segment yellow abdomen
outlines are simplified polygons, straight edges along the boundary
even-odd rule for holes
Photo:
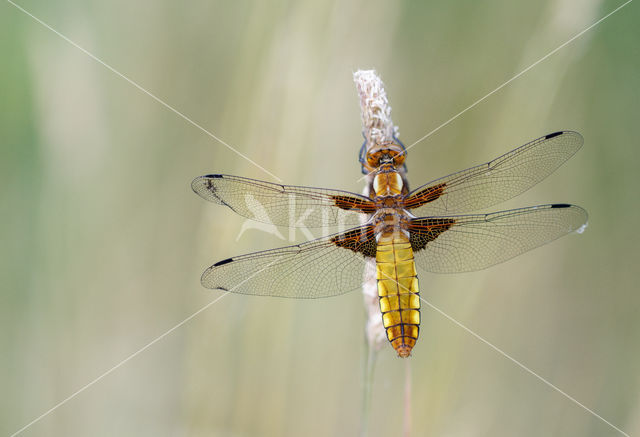
[[[380,307],[388,339],[400,357],[408,357],[415,344],[419,334],[420,312],[419,289],[412,248],[408,238],[404,233],[397,231],[383,233],[378,240],[376,259],[376,273]]]

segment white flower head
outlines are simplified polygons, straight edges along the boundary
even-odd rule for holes
[[[362,122],[363,124],[363,133],[367,141],[367,148],[387,142],[393,141],[393,138],[399,135],[398,129],[393,123],[391,119],[391,107],[388,101],[383,82],[374,70],[358,70],[353,74],[360,100]]]

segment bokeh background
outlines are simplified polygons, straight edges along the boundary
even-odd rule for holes
[[[201,288],[199,275],[211,263],[230,256],[304,240],[302,233],[281,229],[282,238],[251,228],[240,234],[244,220],[227,209],[204,201],[189,189],[192,178],[212,171],[274,181],[270,176],[165,107],[6,1],[0,7],[0,206],[2,221],[0,228],[0,434],[10,435],[222,294]],[[619,1],[573,0],[532,2],[250,1],[19,1],[19,5],[288,183],[361,191],[356,155],[362,141],[358,99],[351,77],[354,70],[375,68],[383,78],[402,140],[409,145],[623,3]],[[414,186],[492,158],[537,137],[561,129],[578,130],[585,138],[585,147],[548,179],[503,207],[567,201],[585,207],[591,216],[587,233],[567,237],[488,270],[458,275],[420,274],[423,297],[630,435],[640,434],[640,296],[638,284],[640,156],[637,130],[640,98],[639,5],[633,2],[415,147],[408,154],[409,179]],[[324,300],[300,301],[228,295],[21,433],[25,436],[267,436],[355,435],[359,432],[365,316],[360,292]],[[411,359],[413,435],[454,436],[614,436],[622,434],[532,376],[437,312],[425,307],[420,339]],[[376,365],[370,425],[371,436],[400,435],[405,364],[386,346]]]

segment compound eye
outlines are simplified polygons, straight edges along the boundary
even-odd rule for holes
[[[367,156],[367,162],[370,167],[374,168],[379,166],[379,154],[377,153],[368,153]]]

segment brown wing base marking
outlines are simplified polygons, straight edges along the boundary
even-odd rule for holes
[[[405,208],[410,209],[417,208],[425,204],[433,201],[439,198],[444,192],[447,183],[440,183],[440,184],[428,187],[421,190],[410,196],[404,203]]]
[[[361,211],[365,213],[371,214],[376,211],[376,207],[374,203],[353,197],[340,195],[334,195],[330,197],[334,200],[335,205],[339,208],[345,210],[352,210]]]
[[[411,247],[415,253],[425,248],[429,243],[433,241],[453,226],[457,222],[453,219],[447,218],[421,218],[412,220],[409,226],[410,238]]]
[[[364,257],[375,258],[377,250],[377,244],[373,226],[365,226],[363,227],[354,229],[331,238],[331,242],[337,246],[362,254]]]

